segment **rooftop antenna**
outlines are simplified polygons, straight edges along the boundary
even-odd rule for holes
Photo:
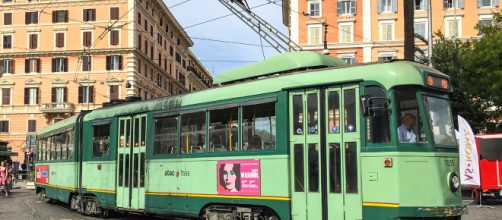
[[[297,51],[303,50],[300,46],[294,42],[290,40],[290,38],[278,30],[273,26],[253,12],[251,10],[246,0],[219,0],[221,4],[222,4],[241,20],[266,41],[278,52]]]

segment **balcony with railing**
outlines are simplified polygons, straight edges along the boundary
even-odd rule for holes
[[[41,105],[40,111],[41,111],[44,113],[68,113],[73,112],[75,108],[73,103],[45,103]]]

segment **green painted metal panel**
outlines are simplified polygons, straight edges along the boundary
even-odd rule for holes
[[[82,164],[82,177],[83,175],[82,183],[82,187],[86,189],[88,192],[97,191],[106,191],[115,192],[115,176],[116,168],[115,161],[84,161]]]
[[[37,132],[37,135],[42,136],[51,132],[52,131],[58,130],[66,127],[74,125],[78,116],[79,115],[75,115],[73,116],[58,122],[50,126],[43,128]]]
[[[347,65],[343,60],[314,52],[310,51],[302,51],[298,52],[282,53],[267,59],[262,62],[257,63],[245,66],[221,73],[214,79],[214,83],[217,84],[257,77],[274,73],[278,73],[298,69],[303,69],[308,68],[312,69],[318,67],[330,67],[345,66]]]
[[[253,81],[208,89],[186,94],[155,99],[139,102],[107,107],[95,110],[85,116],[84,120],[89,121],[100,119],[113,117],[119,115],[128,115],[143,112],[162,110],[167,110],[179,107],[183,107],[213,102],[273,93],[278,92],[286,88],[333,83],[334,84],[341,81],[352,81],[358,79],[369,81],[376,81],[381,83],[386,90],[397,85],[424,85],[424,71],[429,71],[439,75],[444,75],[439,72],[421,64],[405,61],[398,61],[388,63],[374,64],[319,70],[313,70]]]

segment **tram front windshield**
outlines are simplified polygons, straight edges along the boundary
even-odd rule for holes
[[[445,99],[429,96],[424,96],[424,101],[427,111],[429,119],[429,125],[433,135],[434,144],[438,146],[454,147],[457,146],[455,135],[454,127],[449,103],[447,99]]]

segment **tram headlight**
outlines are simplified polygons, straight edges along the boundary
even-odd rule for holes
[[[455,172],[451,172],[448,179],[449,179],[449,183],[450,189],[452,192],[456,192],[459,189],[460,185],[460,180],[458,176]]]

